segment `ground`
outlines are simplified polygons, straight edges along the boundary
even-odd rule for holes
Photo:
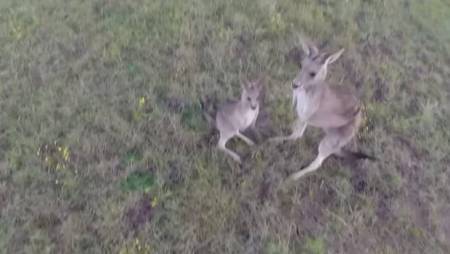
[[[0,253],[346,253],[450,253],[450,131],[449,79],[450,71],[450,5],[447,0],[349,0],[335,1],[279,0],[242,1],[200,0],[122,0],[62,1],[2,0],[0,6]],[[269,144],[268,137],[287,133],[295,115],[291,107],[290,84],[298,71],[297,60],[301,38],[308,38],[329,53],[345,47],[345,54],[329,69],[329,81],[335,85],[353,87],[364,103],[364,122],[358,136],[349,147],[376,156],[380,160],[352,162],[331,158],[316,172],[292,184],[285,183],[286,177],[314,159],[322,132],[310,127],[301,141]],[[239,166],[215,148],[218,136],[205,119],[202,110],[212,112],[218,103],[239,96],[241,79],[264,76],[265,94],[256,130],[248,132],[258,143],[250,148],[238,139],[228,145],[243,156],[243,165]],[[207,102],[204,110],[199,103]]]

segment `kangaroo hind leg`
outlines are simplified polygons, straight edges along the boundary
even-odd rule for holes
[[[241,163],[241,161],[240,156],[231,150],[226,147],[226,143],[229,142],[227,141],[233,137],[233,135],[227,135],[222,132],[221,131],[218,144],[218,148],[233,158],[236,162]]]
[[[307,174],[312,172],[316,170],[321,166],[325,159],[329,157],[332,154],[336,152],[340,149],[340,142],[339,137],[336,136],[332,134],[327,134],[321,142],[320,142],[318,150],[318,154],[316,158],[306,167],[295,173],[289,177],[293,180],[296,180],[302,177]]]

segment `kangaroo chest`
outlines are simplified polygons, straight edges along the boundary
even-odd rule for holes
[[[295,107],[296,110],[298,115],[302,120],[306,120],[309,116],[311,113],[311,108],[312,110],[311,104],[311,100],[310,95],[308,95],[306,90],[302,88],[303,89],[300,89],[294,93]]]
[[[252,110],[250,109],[245,111],[241,116],[241,128],[239,129],[243,130],[247,128],[255,121],[257,117],[259,112],[259,108],[258,108],[254,110]]]

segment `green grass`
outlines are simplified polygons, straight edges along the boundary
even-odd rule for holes
[[[126,0],[58,1],[2,0],[0,7],[0,253],[450,253],[449,139],[450,110],[448,81],[450,76],[450,4],[444,0],[378,1],[355,0],[333,1],[284,0],[276,1]],[[290,83],[299,69],[286,57],[302,36],[310,38],[330,51],[345,47],[345,54],[330,70],[329,79],[340,85],[355,87],[365,104],[365,121],[357,140],[358,148],[380,158],[379,162],[348,163],[331,158],[315,173],[289,186],[284,184],[285,177],[314,158],[321,133],[311,127],[301,141],[269,146],[262,142],[269,136],[286,132],[294,116],[290,106]],[[199,98],[206,98],[215,103],[238,96],[241,79],[254,77],[265,73],[267,90],[263,108],[267,117],[259,122],[258,146],[251,148],[234,139],[229,145],[244,156],[244,164],[240,167],[214,148],[217,138],[201,115]]]

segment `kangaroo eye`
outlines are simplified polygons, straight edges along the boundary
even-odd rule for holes
[[[247,99],[250,103],[251,99],[250,96],[249,98],[248,96]]]
[[[316,73],[315,72],[310,72],[309,74],[311,78],[312,76],[312,78],[316,76]]]

